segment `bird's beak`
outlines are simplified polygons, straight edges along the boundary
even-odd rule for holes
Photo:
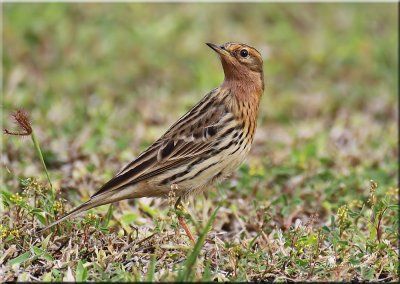
[[[229,55],[229,53],[223,46],[219,46],[212,43],[206,43],[207,45],[221,56],[225,56]]]

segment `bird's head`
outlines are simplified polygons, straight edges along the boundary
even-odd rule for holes
[[[250,83],[259,84],[263,91],[264,87],[263,68],[263,62],[261,54],[254,48],[246,44],[229,42],[219,46],[211,43],[206,44],[215,51],[219,55],[225,74],[225,81],[240,81],[246,84]]]

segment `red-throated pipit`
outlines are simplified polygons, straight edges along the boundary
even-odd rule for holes
[[[221,86],[211,91],[198,103],[175,123],[157,140],[145,151],[107,182],[86,202],[42,230],[44,230],[62,221],[67,218],[94,207],[126,199],[145,197],[167,197],[173,186],[179,205],[181,198],[191,193],[202,191],[214,183],[231,174],[243,161],[251,147],[256,127],[256,122],[260,99],[264,91],[263,62],[260,53],[255,49],[245,44],[237,43],[229,43],[219,46],[207,43],[219,56],[223,67],[225,78]]]

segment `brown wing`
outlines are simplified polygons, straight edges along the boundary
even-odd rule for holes
[[[94,197],[102,193],[117,190],[136,183],[153,177],[178,166],[188,163],[204,153],[212,149],[219,136],[224,135],[225,130],[222,129],[227,125],[229,121],[233,120],[233,116],[222,102],[216,99],[217,95],[221,96],[219,89],[215,89],[207,95],[193,108],[181,118],[161,137],[136,159],[125,167],[113,178],[101,187],[92,197]]]

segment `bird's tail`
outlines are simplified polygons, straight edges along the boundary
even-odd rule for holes
[[[49,225],[39,230],[38,233],[40,233],[50,228],[63,221],[67,219],[75,216],[82,212],[83,212],[90,209],[104,204],[109,203],[105,198],[99,199],[101,198],[94,198],[89,200],[81,205],[77,207],[59,219],[55,221]]]
[[[71,211],[59,219],[55,221],[37,232],[40,233],[46,230],[67,219],[75,216],[85,211],[93,208],[99,206],[107,204],[128,198],[132,198],[139,197],[138,195],[130,193],[132,195],[127,197],[128,192],[123,189],[116,193],[110,192],[106,192],[102,194],[92,197],[86,202]]]

